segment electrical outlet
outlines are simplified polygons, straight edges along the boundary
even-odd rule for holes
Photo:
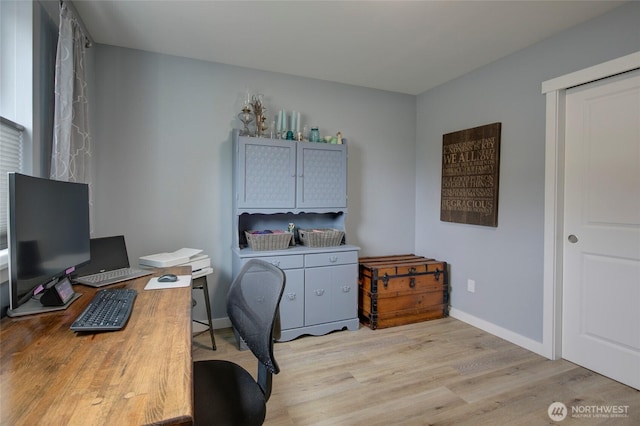
[[[475,291],[475,280],[469,279],[468,278],[467,287],[468,292],[474,293]]]

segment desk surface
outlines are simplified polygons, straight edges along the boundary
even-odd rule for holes
[[[124,329],[114,332],[90,333],[75,333],[69,329],[70,325],[92,299],[96,289],[75,284],[74,291],[84,294],[66,310],[14,318],[4,317],[0,323],[0,425],[33,425],[38,424],[73,425],[107,424],[120,425],[149,424],[190,424],[192,419],[191,294],[191,287],[148,291],[143,290],[148,280],[148,276],[111,286],[137,289],[138,293],[130,319]],[[154,275],[169,271],[176,274],[190,275],[190,267],[177,267],[157,270]]]

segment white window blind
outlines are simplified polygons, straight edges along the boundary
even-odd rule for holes
[[[22,135],[25,128],[3,117],[0,117],[0,215],[0,250],[7,248],[8,201],[8,180],[7,173],[12,172],[20,172],[22,161]]]

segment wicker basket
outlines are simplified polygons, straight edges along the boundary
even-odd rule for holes
[[[285,231],[277,233],[265,234],[253,234],[252,231],[245,231],[245,236],[250,248],[254,250],[282,250],[288,248],[291,243],[294,234]]]
[[[337,246],[341,245],[343,239],[345,234],[344,232],[336,229],[308,229],[306,230],[300,229],[298,234],[303,245],[310,247],[324,247]]]

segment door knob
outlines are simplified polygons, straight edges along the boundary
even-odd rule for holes
[[[570,243],[574,243],[578,242],[578,238],[573,234],[572,234],[568,236],[568,240]]]

